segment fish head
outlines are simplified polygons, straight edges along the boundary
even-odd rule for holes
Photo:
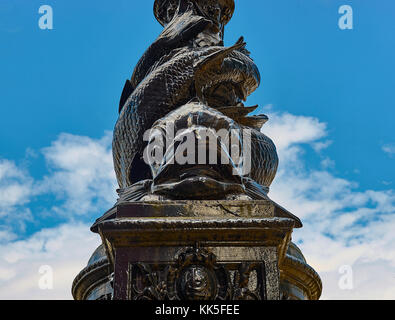
[[[220,107],[232,105],[236,105],[246,100],[251,93],[256,90],[260,83],[260,75],[257,67],[251,58],[242,52],[246,45],[243,38],[240,38],[238,42],[232,47],[219,47],[205,48],[206,52],[200,56],[195,63],[195,87],[198,98],[212,107]]]

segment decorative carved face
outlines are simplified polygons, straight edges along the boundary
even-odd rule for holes
[[[209,270],[208,270],[202,266],[192,266],[184,270],[179,280],[181,289],[179,293],[183,296],[188,300],[208,300],[213,298],[215,294],[215,287],[216,285],[212,275],[211,275]]]

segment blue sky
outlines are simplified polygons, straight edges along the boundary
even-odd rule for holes
[[[378,240],[361,234],[360,229],[378,220],[386,221],[393,218],[395,140],[393,120],[395,116],[395,61],[395,3],[390,0],[286,0],[236,0],[236,13],[226,29],[225,43],[230,45],[243,35],[262,74],[262,85],[248,100],[249,105],[259,104],[271,117],[267,131],[279,145],[281,165],[277,183],[273,187],[273,197],[294,210],[306,219],[306,232],[322,221],[310,216],[306,212],[328,208],[335,202],[344,204],[328,210],[330,217],[341,217],[341,223],[337,220],[317,237],[323,241],[338,239],[346,249],[361,236],[366,242]],[[162,30],[152,15],[153,1],[120,0],[108,1],[46,0],[2,0],[0,4],[0,162],[10,175],[0,175],[0,199],[9,198],[0,210],[0,231],[7,235],[0,239],[5,251],[23,241],[31,241],[44,230],[54,230],[81,223],[87,227],[113,203],[114,193],[110,147],[110,134],[116,121],[119,97],[126,79],[130,77],[138,58]],[[354,30],[340,30],[338,26],[340,5],[351,5],[354,13]],[[52,6],[54,14],[54,30],[40,30],[38,8],[44,4]],[[299,184],[306,193],[303,197],[295,190],[287,192],[285,182]],[[384,257],[385,264],[373,268],[384,268],[389,274],[393,273],[395,261]],[[348,225],[344,221],[369,210],[376,212],[373,218],[365,215]],[[344,240],[339,234],[341,229],[358,231]],[[304,245],[319,266],[323,259],[313,256],[318,250]],[[19,189],[17,196],[5,187],[15,184]],[[327,280],[334,276],[337,261],[328,272]],[[301,234],[299,241],[302,246],[310,237]],[[321,181],[333,190],[324,190],[322,185],[315,185]],[[0,263],[0,271],[11,267]],[[366,263],[373,263],[370,257],[360,270],[367,267]],[[348,263],[356,263],[362,254]],[[313,207],[319,201],[323,207]],[[82,182],[85,172],[88,178]]]
[[[313,1],[246,1],[238,3],[235,15],[226,31],[226,40],[229,45],[241,35],[245,36],[250,50],[262,73],[263,84],[250,99],[250,103],[271,104],[278,110],[318,117],[323,121],[331,124],[331,138],[337,142],[328,151],[336,159],[339,172],[357,180],[364,188],[379,187],[392,173],[392,160],[380,151],[382,146],[394,142],[392,121],[395,98],[393,94],[395,65],[394,12],[395,3],[387,0],[371,1]],[[59,1],[46,1],[54,8],[54,30],[44,31],[38,28],[38,8],[43,1],[3,0],[1,6],[1,60],[2,114],[0,125],[0,147],[2,157],[20,159],[27,148],[38,149],[45,146],[61,132],[67,132],[98,137],[106,130],[112,130],[117,116],[116,107],[125,79],[130,76],[133,66],[149,44],[160,31],[160,26],[152,16],[152,1],[116,1],[112,4],[103,1]],[[352,4],[354,11],[354,30],[340,30],[337,23],[339,16],[337,10],[341,4]]]

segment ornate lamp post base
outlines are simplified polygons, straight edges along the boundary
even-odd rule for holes
[[[112,277],[101,283],[101,289],[106,282],[108,292],[115,300],[277,300],[283,298],[292,298],[303,299],[318,298],[321,288],[319,277],[314,277],[315,273],[300,257],[293,257],[288,253],[293,227],[302,227],[299,219],[273,202],[263,201],[225,201],[137,202],[120,204],[109,211],[92,226],[92,231],[100,233],[105,250],[108,275],[114,273]],[[99,299],[104,290],[95,291],[95,286],[83,285],[81,274],[74,283],[73,292],[77,299]],[[303,287],[304,281],[297,282],[292,275],[312,279],[308,286]],[[294,259],[307,270],[296,270],[292,263]],[[283,264],[287,269],[280,270]]]
[[[247,49],[243,37],[231,47],[223,47],[224,27],[231,18],[235,8],[233,0],[155,0],[154,15],[165,28],[139,60],[131,78],[127,80],[119,104],[119,117],[114,129],[113,142],[114,167],[120,189],[118,204],[96,221],[91,230],[101,235],[102,244],[92,256],[87,266],[75,279],[72,290],[74,298],[78,300],[116,299],[123,300],[245,300],[318,299],[322,290],[321,280],[317,274],[306,262],[301,252],[291,241],[292,230],[303,226],[298,218],[268,198],[269,188],[276,174],[279,162],[275,144],[260,129],[269,118],[264,115],[247,116],[258,107],[245,107],[243,101],[258,88],[261,78],[258,68]],[[157,159],[155,150],[165,152]],[[194,201],[180,201],[176,199],[201,199]],[[150,144],[161,139],[162,145]],[[173,199],[164,201],[149,201],[153,199]],[[209,199],[228,199],[214,201]]]

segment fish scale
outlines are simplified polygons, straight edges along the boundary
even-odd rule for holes
[[[128,99],[122,110],[114,129],[113,146],[113,151],[114,165],[119,185],[122,189],[129,186],[134,182],[130,180],[130,174],[131,166],[136,156],[142,157],[145,144],[143,140],[144,133],[151,128],[154,122],[178,107],[188,102],[191,98],[191,91],[193,86],[196,71],[193,65],[201,60],[208,57],[212,54],[227,50],[230,48],[218,47],[209,47],[207,48],[185,49],[178,54],[172,59],[151,72],[137,87]]]

